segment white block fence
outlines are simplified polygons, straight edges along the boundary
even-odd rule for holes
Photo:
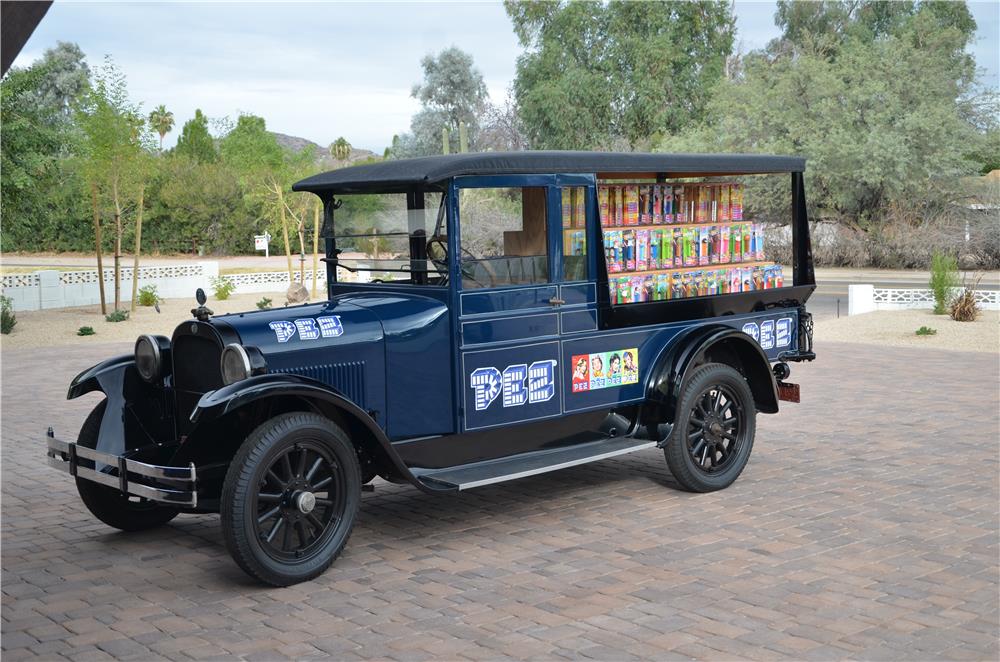
[[[934,298],[931,289],[897,288],[877,288],[870,284],[850,284],[849,289],[848,316],[883,310],[926,309],[934,309]],[[974,294],[981,308],[995,310],[1000,308],[1000,290],[979,290]],[[956,288],[954,294],[958,294],[963,290]]]
[[[30,273],[4,275],[0,281],[3,295],[11,298],[14,311],[24,311],[94,305],[100,302],[97,269],[76,271],[41,270]],[[219,264],[214,261],[203,261],[198,263],[139,267],[139,288],[151,284],[156,286],[160,298],[189,298],[193,301],[196,288],[203,288],[211,299],[213,278],[219,277]],[[234,293],[283,292],[288,288],[289,279],[287,271],[228,274],[221,277],[237,285]],[[124,306],[131,303],[133,270],[130,266],[121,268],[121,299]],[[114,268],[104,268],[105,297],[108,303],[114,304]],[[325,269],[320,269],[318,276],[318,295],[326,297]],[[312,289],[312,269],[305,271],[305,287]],[[295,281],[299,281],[299,272],[295,271]]]

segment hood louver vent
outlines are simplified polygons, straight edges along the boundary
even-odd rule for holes
[[[323,364],[279,370],[274,371],[298,375],[319,381],[331,386],[343,394],[349,399],[363,409],[365,408],[365,361],[330,364]]]

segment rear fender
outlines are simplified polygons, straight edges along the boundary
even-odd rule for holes
[[[777,384],[766,355],[757,343],[748,335],[739,330],[720,325],[707,325],[693,328],[679,335],[661,354],[647,384],[647,403],[643,415],[650,422],[671,422],[675,420],[677,404],[681,396],[681,390],[692,372],[702,363],[717,362],[730,365],[741,372],[747,380],[754,398],[757,410],[764,413],[776,413],[778,409]]]
[[[383,431],[371,416],[342,394],[321,382],[297,375],[273,373],[250,378],[204,394],[192,412],[191,418],[194,428],[174,458],[173,463],[194,461],[199,467],[205,464],[228,465],[248,433],[257,426],[278,413],[297,410],[316,411],[343,427],[362,454],[370,458],[382,469],[426,491],[430,491],[416,479],[400,459]]]
[[[128,354],[108,359],[80,373],[72,380],[67,393],[67,399],[74,399],[91,392],[105,393],[107,403],[96,444],[92,444],[96,450],[115,455],[130,455],[144,449],[154,448],[174,441],[175,433],[171,402],[167,389],[144,382],[136,370],[133,355]]]

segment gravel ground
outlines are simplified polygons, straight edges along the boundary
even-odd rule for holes
[[[16,312],[17,324],[11,334],[0,336],[0,349],[101,343],[121,341],[132,341],[142,333],[162,334],[169,337],[177,325],[183,321],[191,318],[191,309],[198,305],[192,297],[187,299],[167,299],[160,302],[160,314],[151,307],[138,306],[127,321],[114,323],[105,321],[99,305],[71,308]],[[282,291],[273,293],[257,293],[235,294],[225,301],[217,301],[210,297],[206,305],[216,314],[256,310],[256,302],[265,297],[271,298],[275,307],[283,305],[286,294]],[[77,336],[77,330],[83,326],[92,326],[96,333],[90,336]],[[108,310],[113,310],[109,303]]]
[[[847,317],[817,321],[815,329],[815,338],[818,342],[829,341],[875,344],[890,346],[908,346],[995,353],[1000,352],[1000,311],[984,311],[975,322],[956,322],[946,315],[935,315],[929,310],[904,310],[900,311],[881,311]],[[914,332],[922,326],[927,326],[938,331],[934,336],[917,336]]]

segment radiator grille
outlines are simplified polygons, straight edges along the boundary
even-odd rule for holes
[[[365,409],[365,361],[330,364],[322,364],[292,368],[286,368],[275,372],[283,372],[302,376],[322,382],[335,388],[360,407]]]

